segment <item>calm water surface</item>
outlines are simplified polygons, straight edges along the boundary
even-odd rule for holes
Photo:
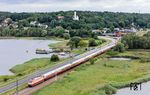
[[[34,58],[49,57],[51,56],[51,54],[47,55],[39,55],[35,54],[35,50],[38,48],[46,49],[50,49],[48,48],[48,44],[55,43],[58,41],[46,40],[24,40],[8,39],[3,39],[5,40],[0,40],[0,75],[5,75],[12,74],[9,70],[9,69],[18,64],[21,64],[25,62]]]
[[[131,60],[131,58],[127,58],[119,57],[121,58],[117,57],[119,58],[115,57],[117,58],[113,57],[115,58],[108,58],[111,60],[117,60],[121,61],[122,60],[126,61],[127,60]]]
[[[146,82],[148,83],[143,83],[142,85],[142,89],[137,91],[130,90],[130,88],[125,88],[118,90],[116,94],[113,95],[150,95],[150,82]]]

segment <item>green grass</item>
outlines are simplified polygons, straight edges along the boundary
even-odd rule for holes
[[[92,65],[88,62],[85,64],[84,64],[73,71],[62,79],[58,81],[53,84],[46,87],[40,90],[33,94],[34,95],[104,95],[111,94],[115,92],[115,87],[121,87],[125,86],[131,82],[134,81],[144,80],[144,78],[149,80],[150,78],[150,62],[144,63],[146,64],[141,63],[139,59],[135,60],[127,61],[115,61],[109,60],[106,58],[102,58],[100,56],[94,65]],[[130,54],[130,56],[134,56],[134,55],[135,52],[139,52],[139,50],[135,51],[129,51],[121,54]],[[147,51],[143,51],[143,56],[144,54],[147,55]],[[148,52],[149,58],[150,56],[150,52]]]
[[[145,58],[150,58],[150,50],[146,49],[148,50],[143,50],[145,49],[141,50],[143,49],[139,50],[141,49],[137,50],[130,50],[126,51],[123,53],[118,54],[117,56],[132,56],[130,57],[134,56],[132,57],[142,58],[140,59]]]
[[[5,93],[1,94],[2,95],[15,95],[17,91],[17,89],[15,88]],[[22,90],[28,87],[28,85],[26,84],[21,85],[23,86],[18,87],[18,91],[21,90]]]
[[[27,74],[37,70],[43,67],[45,67],[49,65],[54,65],[55,63],[56,62],[52,62],[51,63],[50,58],[41,58],[39,59],[33,59],[29,61],[24,63],[24,64],[17,65],[11,68],[10,71],[11,71],[16,74],[23,73],[23,74]]]
[[[17,65],[12,68],[11,67],[11,71],[15,72],[14,73],[14,75],[6,76],[0,76],[0,87],[4,86],[13,82],[16,81],[16,78],[21,79],[25,77],[30,74],[32,74],[36,71],[39,70],[43,70],[48,68],[52,68],[51,67],[56,65],[59,64],[63,63],[63,62],[68,60],[68,58],[66,59],[62,59],[58,62],[51,62],[49,58],[41,58],[37,59],[33,59],[29,61],[24,63],[24,64]],[[9,80],[5,81],[3,81],[7,78]]]
[[[67,47],[68,40],[63,40],[57,43],[51,44],[48,46],[51,48],[57,48],[62,49],[60,48],[66,49],[70,47],[68,45]]]

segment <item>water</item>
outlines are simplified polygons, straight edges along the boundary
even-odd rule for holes
[[[131,58],[127,58],[119,57],[114,58],[116,57],[112,58],[108,58],[111,60],[131,60]]]
[[[34,58],[49,57],[51,56],[51,54],[45,55],[39,55],[35,54],[35,50],[38,48],[47,49],[49,49],[48,44],[55,43],[58,41],[46,40],[25,40],[9,39],[3,39],[5,40],[0,40],[0,75],[7,75],[12,74],[9,70],[9,69],[18,64],[21,64]]]
[[[142,85],[142,89],[137,91],[130,90],[130,88],[125,88],[118,90],[116,94],[113,95],[150,95],[150,82],[146,82],[148,83],[143,83]]]

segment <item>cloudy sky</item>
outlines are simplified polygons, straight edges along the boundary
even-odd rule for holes
[[[100,11],[105,11],[122,12],[133,12],[150,13],[150,0],[0,0],[0,11],[20,12],[45,12],[60,11],[77,10],[83,10]]]

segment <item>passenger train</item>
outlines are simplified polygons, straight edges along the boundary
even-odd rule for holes
[[[92,50],[90,54],[90,51],[89,54],[88,54],[84,57],[80,58],[73,62],[67,63],[69,64],[64,64],[64,65],[55,69],[40,76],[29,80],[28,85],[29,87],[33,87],[43,82],[56,76],[57,75],[58,75],[65,72],[66,71],[71,69],[89,60],[92,58],[93,58],[103,53],[116,46],[117,42],[117,40],[113,40],[115,41],[111,41],[113,42],[111,43],[106,46],[105,47]]]

